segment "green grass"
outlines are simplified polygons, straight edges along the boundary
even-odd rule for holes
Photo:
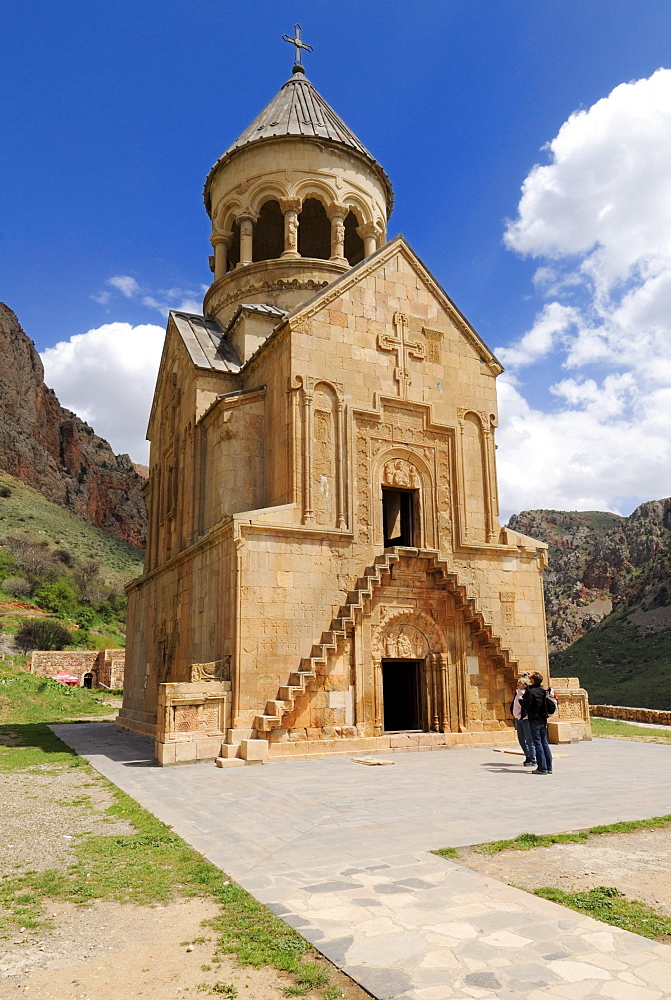
[[[76,516],[68,510],[50,501],[40,493],[0,470],[0,488],[7,487],[12,490],[10,497],[0,497],[0,537],[19,533],[29,535],[37,541],[46,541],[50,547],[67,549],[80,559],[92,559],[100,562],[103,568],[103,574],[108,584],[120,587],[129,580],[140,575],[143,571],[144,551],[131,544],[119,540]]]
[[[550,656],[551,675],[555,677],[578,676],[582,686],[588,689],[591,703],[667,709],[671,706],[671,628],[648,636],[640,635],[637,626],[626,620],[630,609],[622,609],[608,616],[598,625],[565,649]]]
[[[207,861],[169,828],[136,802],[100,776],[53,734],[46,723],[110,712],[110,707],[100,704],[98,692],[67,687],[51,680],[23,673],[0,663],[0,703],[4,724],[0,726],[0,772],[40,770],[44,774],[68,767],[86,768],[92,779],[87,784],[105,784],[115,799],[107,811],[108,819],[126,821],[136,832],[125,835],[84,835],[73,839],[74,862],[59,869],[0,876],[0,938],[15,934],[20,926],[35,934],[52,925],[44,910],[47,899],[86,905],[99,898],[143,905],[166,903],[175,896],[209,895],[219,906],[219,915],[209,923],[217,935],[214,957],[233,954],[241,965],[269,965],[294,975],[296,996],[329,984],[329,971],[309,957],[315,953],[307,941]],[[60,802],[62,806],[90,807],[90,796],[79,792],[71,799]],[[234,996],[223,991],[229,984],[220,983],[206,988],[215,995]]]
[[[588,891],[570,893],[548,887],[535,890],[535,894],[563,905],[601,921],[654,940],[671,937],[671,918],[659,914],[638,900],[629,900],[617,888],[600,886]]]
[[[671,814],[661,816],[638,820],[617,822],[612,824],[591,827],[586,830],[566,833],[541,835],[530,833],[523,833],[514,838],[500,840],[473,845],[471,849],[477,853],[491,855],[507,850],[528,850],[538,847],[548,847],[557,844],[586,842],[591,836],[624,833],[647,828],[662,828],[671,824]],[[458,860],[461,856],[459,849],[448,847],[431,852],[441,857]]]
[[[329,972],[316,962],[305,959],[313,950],[309,943],[210,863],[165,825],[123,792],[103,779],[99,779],[110,789],[116,801],[107,811],[108,816],[129,822],[137,832],[120,836],[91,836],[74,846],[75,862],[61,869],[4,876],[0,880],[0,936],[15,933],[19,926],[34,932],[51,927],[51,921],[45,914],[46,899],[85,905],[97,899],[111,899],[121,903],[148,905],[168,902],[175,894],[187,897],[210,895],[220,907],[219,915],[207,923],[217,934],[214,962],[224,955],[234,955],[240,965],[260,966],[268,965],[295,975],[297,996],[329,983]]]
[[[591,718],[592,735],[596,737],[611,736],[628,739],[646,740],[652,742],[662,742],[671,743],[671,727],[661,728],[655,728],[639,727],[623,721],[597,718]]]

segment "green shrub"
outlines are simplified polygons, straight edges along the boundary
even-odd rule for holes
[[[74,586],[71,580],[63,577],[52,583],[43,584],[34,594],[35,602],[45,610],[57,614],[74,616],[78,609],[78,601]]]
[[[48,619],[31,619],[22,625],[15,637],[16,646],[24,652],[31,650],[61,650],[72,643],[72,634],[59,622]]]

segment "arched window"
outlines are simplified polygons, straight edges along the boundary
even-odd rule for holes
[[[233,234],[227,257],[227,271],[233,270],[240,261],[240,229],[237,221],[235,221],[231,228]]]
[[[284,220],[278,200],[269,200],[262,205],[259,216],[254,226],[253,245],[253,261],[260,261],[280,258],[284,248]]]
[[[307,198],[303,203],[301,212],[299,216],[298,247],[299,252],[302,257],[323,259],[328,260],[331,255],[331,224],[327,216],[324,206],[316,198]]]
[[[356,231],[360,223],[354,213],[350,210],[344,221],[345,231],[344,254],[351,266],[360,262],[364,257],[364,247],[363,240]]]

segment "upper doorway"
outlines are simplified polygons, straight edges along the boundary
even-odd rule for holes
[[[384,548],[395,546],[406,546],[411,547],[415,545],[415,498],[416,490],[394,489],[383,487],[382,491]]]

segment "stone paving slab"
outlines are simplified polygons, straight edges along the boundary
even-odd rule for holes
[[[347,759],[276,763],[223,771],[208,764],[161,769],[153,763],[152,742],[107,723],[53,725],[57,735],[290,924],[379,1000],[598,1000],[669,1000],[671,996],[671,948],[600,923],[429,853],[432,849],[512,836],[524,831],[554,832],[671,812],[671,771],[668,747],[610,740],[570,746],[556,762],[553,777],[532,776],[515,757],[477,748],[389,756],[395,767],[368,768]]]

